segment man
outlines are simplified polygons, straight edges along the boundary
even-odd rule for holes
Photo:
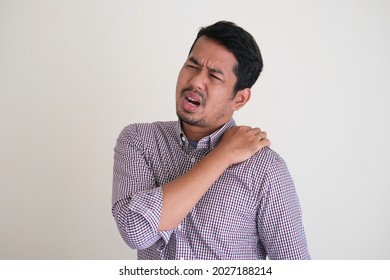
[[[122,237],[131,248],[138,250],[138,259],[266,259],[309,259],[299,203],[291,177],[282,158],[268,147],[270,143],[265,133],[258,128],[236,126],[232,118],[234,111],[241,109],[250,99],[252,86],[260,74],[263,64],[259,48],[250,34],[232,22],[219,22],[201,29],[178,76],[176,91],[177,122],[161,122],[128,125],[119,135],[115,149],[112,211]]]

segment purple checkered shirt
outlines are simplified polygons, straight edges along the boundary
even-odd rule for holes
[[[138,259],[265,259],[268,255],[268,259],[310,259],[307,246],[298,198],[286,164],[280,156],[268,147],[262,149],[246,161],[229,167],[211,187],[175,230],[157,231],[162,207],[162,186],[187,172],[211,150],[217,145],[223,133],[236,124],[231,120],[211,135],[200,140],[196,148],[190,145],[181,128],[180,122],[158,122],[146,124],[132,124],[123,129],[117,140],[115,149],[112,206],[112,212],[122,237],[131,248],[138,250]]]

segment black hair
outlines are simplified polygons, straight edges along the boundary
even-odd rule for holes
[[[258,78],[263,67],[263,62],[259,47],[252,35],[242,28],[236,25],[235,23],[226,21],[220,21],[208,26],[200,29],[189,53],[191,52],[196,42],[201,36],[205,36],[210,39],[223,46],[234,55],[238,63],[233,70],[237,78],[237,81],[234,88],[234,95],[238,91],[247,88],[251,88]]]

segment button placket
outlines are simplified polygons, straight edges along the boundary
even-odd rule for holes
[[[176,245],[177,247],[181,247],[183,248],[188,246],[185,234],[182,230],[183,230],[183,226],[184,220],[176,226]],[[177,251],[176,254],[176,259],[182,260],[186,259],[186,251],[184,250],[183,252]]]

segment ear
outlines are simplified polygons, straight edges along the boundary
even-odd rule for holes
[[[234,98],[234,104],[235,102],[234,109],[234,110],[238,111],[240,109],[250,100],[251,94],[251,89],[249,88],[244,88],[246,89],[239,90]]]

